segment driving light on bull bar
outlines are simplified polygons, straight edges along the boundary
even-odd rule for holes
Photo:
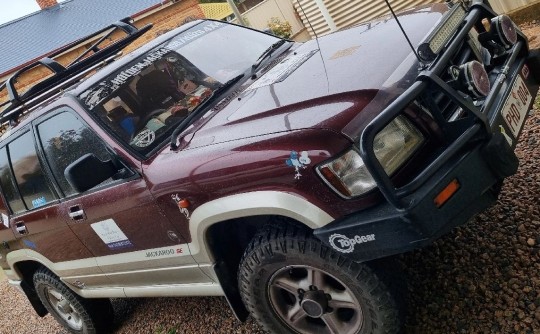
[[[434,60],[457,30],[466,16],[466,10],[459,4],[455,4],[449,11],[445,13],[441,21],[424,40],[419,46],[417,52],[420,58],[425,61],[430,61]]]
[[[499,16],[492,18],[490,22],[489,29],[483,33],[479,35],[479,41],[483,44],[487,44],[490,40],[505,48],[508,49],[514,45],[517,41],[517,32],[516,27],[513,21],[506,15],[499,15]]]
[[[416,150],[425,141],[423,136],[404,116],[398,116],[377,134],[374,140],[373,147],[375,155],[388,175],[392,175]],[[372,177],[359,154],[356,150],[352,149],[341,156],[318,167],[319,174],[331,188],[343,197],[348,198],[359,196],[375,188],[377,184]]]
[[[495,27],[501,43],[507,48],[513,46],[517,41],[517,34],[516,27],[513,21],[506,15],[501,15],[496,17],[491,20],[492,23]]]
[[[488,95],[490,91],[491,87],[488,75],[484,67],[480,62],[476,61],[472,61],[459,66],[455,69],[458,73],[457,76],[457,80],[462,88],[461,90],[472,94],[476,97],[484,97]]]

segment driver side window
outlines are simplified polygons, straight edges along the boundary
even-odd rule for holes
[[[74,115],[69,112],[61,112],[37,125],[38,134],[45,156],[54,176],[65,196],[69,196],[77,193],[65,178],[64,171],[68,165],[87,153],[92,153],[102,161],[110,159],[110,156],[104,144],[100,138]],[[107,182],[113,181],[109,179]]]

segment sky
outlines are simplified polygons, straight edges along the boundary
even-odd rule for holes
[[[10,21],[34,12],[40,9],[35,0],[0,0],[0,24]]]
[[[0,0],[0,24],[8,22],[37,11],[40,9],[35,0]]]

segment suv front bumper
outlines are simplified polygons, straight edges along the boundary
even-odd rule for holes
[[[459,160],[448,164],[437,172],[414,194],[403,199],[411,205],[406,209],[400,210],[387,203],[348,216],[315,230],[314,235],[337,251],[345,254],[354,260],[361,262],[409,251],[426,245],[455,227],[466,222],[477,213],[485,209],[496,201],[500,190],[502,172],[517,169],[517,159],[505,141],[497,136],[492,139],[489,150],[487,146],[479,146],[463,155]],[[446,203],[439,207],[435,204],[434,198],[453,180],[459,181],[459,188]],[[499,166],[492,158],[495,153],[499,161],[502,154],[506,155],[504,167]]]
[[[402,208],[388,201],[375,207],[346,216],[314,231],[314,235],[327,245],[356,261],[361,262],[401,253],[425,246],[457,226],[467,222],[476,214],[484,210],[497,200],[503,180],[517,171],[518,160],[509,144],[500,132],[493,131],[489,142],[477,143],[471,148],[450,158],[411,194],[400,199],[400,203],[406,203]],[[451,183],[457,181],[459,188],[440,208],[435,202],[437,195]],[[478,123],[463,135],[463,142],[471,142],[481,127]],[[527,83],[534,97],[539,86],[534,82],[538,79],[530,78]],[[492,127],[496,128],[499,117],[494,117]]]
[[[503,180],[517,171],[518,161],[508,142],[498,130],[503,121],[500,115],[504,102],[511,92],[512,84],[516,76],[521,75],[524,64],[528,66],[531,76],[523,78],[533,97],[529,107],[533,104],[540,80],[540,54],[538,50],[530,51],[527,59],[515,60],[522,45],[517,45],[513,59],[508,61],[509,74],[500,86],[500,93],[496,93],[491,100],[492,107],[483,117],[488,126],[478,122],[466,131],[430,166],[432,173],[424,173],[423,179],[407,192],[401,192],[393,187],[389,177],[384,173],[373,152],[373,138],[380,128],[404,108],[410,101],[405,96],[397,100],[380,115],[380,120],[376,120],[368,126],[370,133],[362,138],[360,144],[361,155],[378,184],[381,191],[387,200],[384,204],[344,217],[314,231],[314,235],[327,245],[358,262],[362,262],[408,251],[428,245],[451,229],[468,221],[476,214],[484,210],[497,200]],[[435,197],[451,183],[457,181],[459,188],[442,206],[435,204]],[[409,89],[410,95],[423,91],[422,83],[417,82]],[[478,133],[489,132],[488,140],[478,138]],[[518,138],[514,138],[513,147]]]

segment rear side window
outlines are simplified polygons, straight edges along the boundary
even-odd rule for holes
[[[23,202],[17,190],[10,167],[7,152],[6,147],[0,148],[0,184],[4,195],[7,202],[13,213],[18,213],[26,210]]]
[[[28,209],[36,208],[56,199],[47,180],[44,175],[38,158],[36,152],[32,135],[29,131],[8,144],[8,149],[14,175],[22,198]]]
[[[69,196],[77,193],[68,182],[64,175],[64,171],[68,165],[87,153],[94,153],[102,162],[111,158],[100,138],[70,112],[62,112],[44,121],[37,126],[39,136],[47,162],[48,162],[54,176],[64,194]]]

